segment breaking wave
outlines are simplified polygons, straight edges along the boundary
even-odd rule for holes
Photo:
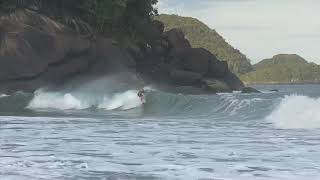
[[[101,109],[111,110],[118,109],[126,110],[136,108],[142,106],[142,102],[141,101],[137,95],[138,91],[134,90],[130,90],[123,93],[119,93],[110,98],[106,96],[103,99],[102,103],[98,105],[98,108]]]
[[[32,109],[56,109],[60,110],[77,109],[85,109],[90,107],[90,105],[85,102],[82,101],[70,93],[62,94],[64,93],[57,93],[45,92],[41,90],[37,90],[39,91],[36,91],[34,97],[31,101],[27,107],[27,108]]]
[[[266,106],[272,106],[272,101],[263,95],[244,95],[236,92],[216,95],[190,95],[167,93],[149,88],[145,88],[147,92],[146,95],[146,103],[144,106],[137,94],[138,90],[132,90],[113,92],[100,91],[100,92],[95,91],[93,92],[81,90],[79,91],[66,91],[52,92],[43,90],[39,90],[32,94],[22,93],[15,94],[1,98],[0,103],[0,113],[11,112],[19,112],[42,113],[59,111],[63,113],[65,110],[67,114],[75,114],[82,112],[86,114],[91,113],[104,115],[110,111],[118,111],[110,114],[116,114],[120,111],[125,111],[138,108],[137,115],[181,117],[193,119],[194,118],[200,119],[209,117],[213,119],[225,119],[230,116],[239,117],[247,117],[254,118],[262,113],[255,113],[265,111],[265,103],[270,103]],[[267,116],[268,112],[264,115]]]
[[[5,94],[0,94],[0,98],[6,97],[10,96]]]
[[[269,120],[275,124],[277,128],[290,129],[305,129],[320,128],[320,110],[319,112],[320,104],[320,98],[313,98],[306,96],[294,95],[284,96],[279,105],[275,109],[267,118]]]
[[[82,110],[90,108],[95,107],[99,109],[112,110],[117,109],[126,110],[134,108],[140,107],[142,104],[137,94],[138,90],[131,90],[121,93],[117,93],[113,95],[107,96],[109,95],[96,95],[81,93],[73,93],[51,92],[46,92],[42,90],[39,90],[35,92],[34,96],[27,106],[28,109],[34,109],[32,110],[43,109],[68,110]]]
[[[31,113],[37,115],[38,113],[55,112],[69,115],[81,115],[85,114],[102,116],[107,115],[123,115],[126,117],[127,114],[163,117],[198,119],[227,120],[231,120],[245,119],[249,120],[260,119],[266,119],[271,122],[278,128],[320,128],[320,98],[314,98],[306,96],[292,95],[286,96],[275,93],[249,94],[242,94],[238,92],[230,93],[224,93],[216,95],[189,95],[168,93],[148,88],[144,88],[147,90],[146,97],[146,103],[144,106],[137,95],[138,89],[128,90],[108,91],[102,90],[98,91],[82,90],[64,91],[52,92],[43,90],[39,90],[32,94],[24,93],[18,93],[10,95],[1,95],[0,104],[0,113],[4,114],[8,112],[13,113]]]

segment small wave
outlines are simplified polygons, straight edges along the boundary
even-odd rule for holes
[[[267,118],[269,120],[275,124],[277,128],[290,129],[307,129],[320,128],[320,110],[319,112],[320,104],[320,98],[313,98],[305,96],[294,95],[290,95],[283,98],[280,103],[276,108]]]
[[[221,102],[220,102],[216,111],[218,112],[229,113],[229,115],[235,115],[242,110],[244,110],[249,107],[255,105],[253,104],[258,103],[262,101],[267,101],[270,99],[256,98],[244,98],[247,96],[245,95],[240,94],[240,96],[235,96],[238,94],[222,94],[224,95],[220,95]]]

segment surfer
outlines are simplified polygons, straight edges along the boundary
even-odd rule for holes
[[[144,104],[146,103],[145,98],[145,91],[146,90],[143,89],[139,90],[138,94],[137,94],[140,99],[143,105]]]

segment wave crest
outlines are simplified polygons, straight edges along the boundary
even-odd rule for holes
[[[10,96],[5,94],[0,94],[0,98],[6,97]]]
[[[294,95],[290,95],[283,98],[280,103],[276,108],[267,118],[269,120],[273,122],[278,128],[289,129],[305,129],[320,128],[320,110],[319,112],[320,104],[320,98],[313,98],[305,96]]]
[[[85,109],[90,107],[90,105],[82,101],[74,96],[70,93],[62,94],[64,93],[57,93],[43,92],[42,90],[38,90],[37,92],[36,90],[34,97],[30,102],[27,108],[32,109],[56,109],[60,110],[79,109]]]
[[[138,90],[133,90],[127,91],[123,93],[118,93],[114,95],[102,95],[94,94],[96,95],[81,93],[74,93],[50,92],[46,92],[42,90],[39,90],[35,92],[33,99],[29,103],[27,107],[29,109],[45,109],[68,110],[80,110],[87,109],[91,107],[96,107],[100,109],[111,110],[119,109],[126,110],[135,108],[140,107],[142,103],[137,95]]]
[[[103,103],[99,104],[98,108],[101,109],[111,110],[118,109],[126,110],[138,107],[142,105],[142,103],[138,96],[137,95],[138,91],[134,90],[130,90],[132,91],[127,91],[123,93],[119,93],[114,95],[111,99],[105,96],[103,99]]]

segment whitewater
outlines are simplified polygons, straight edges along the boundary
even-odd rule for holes
[[[40,89],[34,93],[17,92],[9,95],[0,93],[0,179],[8,180],[61,179],[160,179],[182,179],[187,180],[202,179],[237,180],[311,180],[320,179],[320,85],[263,85],[254,87],[260,90],[261,94],[224,93],[215,95],[187,95],[170,93],[147,87],[146,104],[142,104],[137,94],[139,88],[118,89],[99,91],[90,90],[91,86],[74,90],[67,89],[59,91]],[[270,92],[276,88],[280,92]]]

